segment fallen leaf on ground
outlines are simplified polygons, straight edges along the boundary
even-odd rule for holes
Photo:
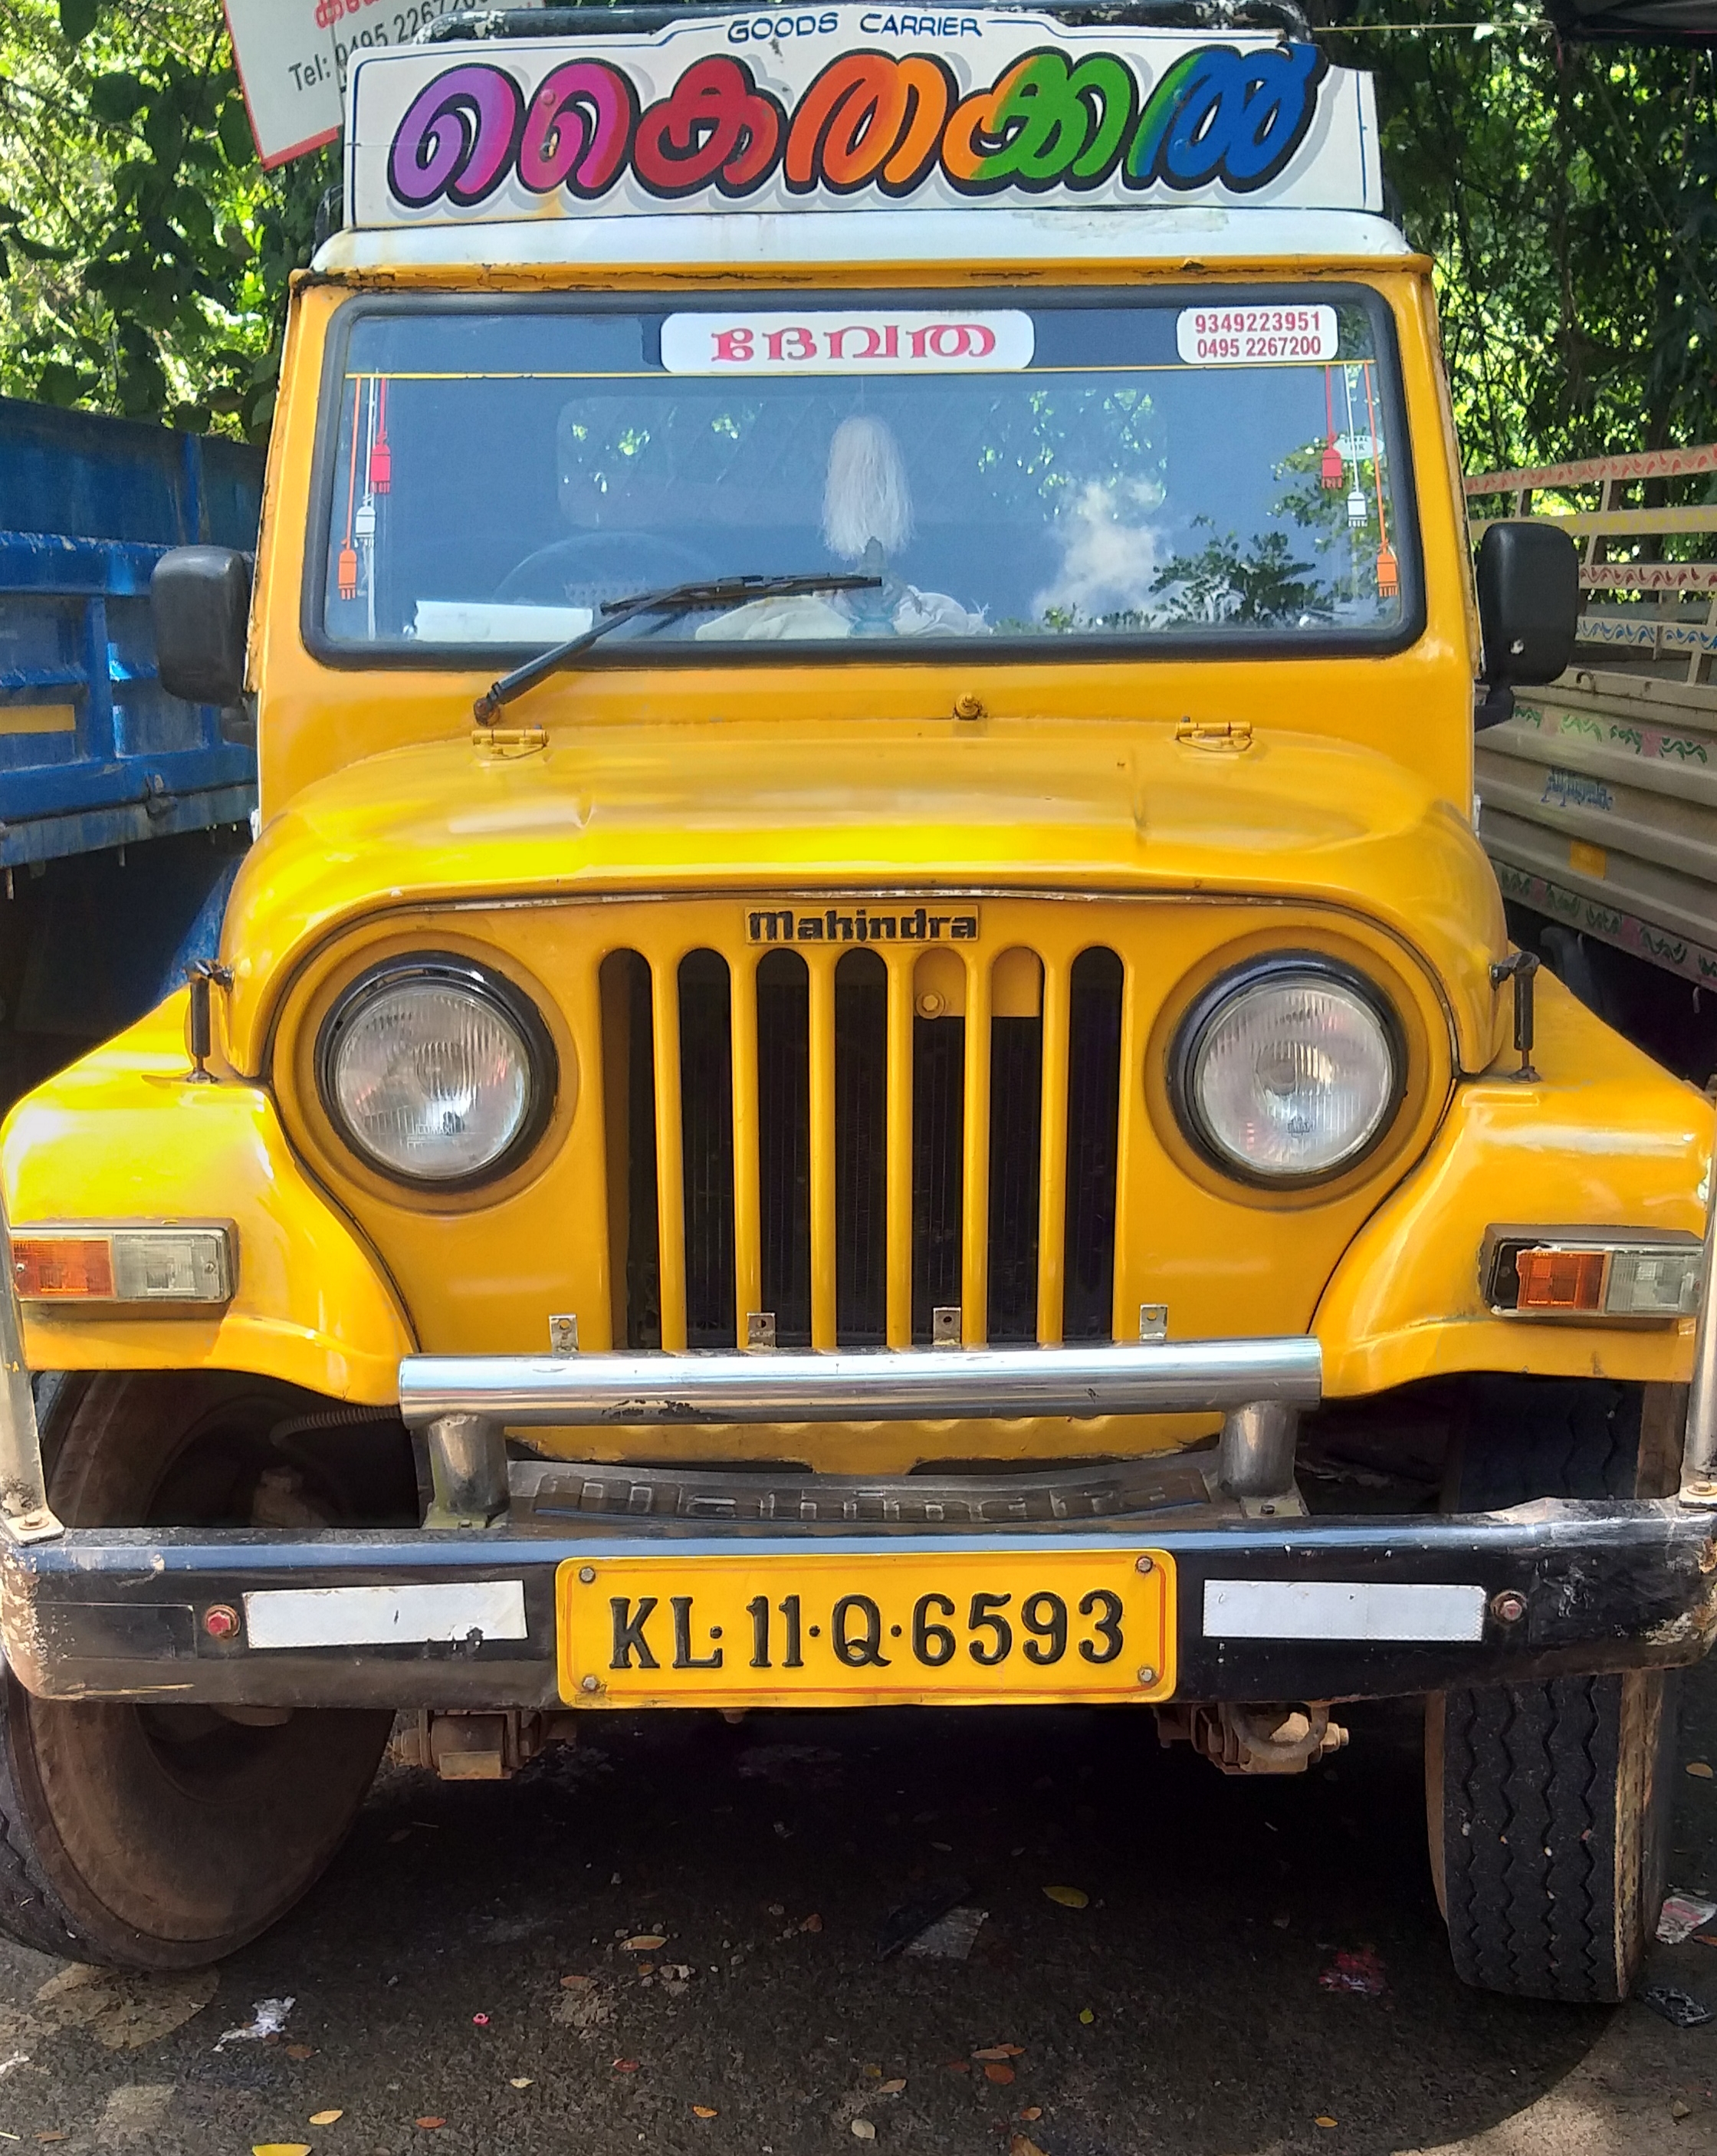
[[[1095,2017],[1094,2010],[1088,2006],[1080,2010],[1078,2018],[1082,2025],[1089,2026],[1094,2023]]]
[[[802,1932],[812,1933],[820,1933],[823,1928],[823,1920],[820,1914],[813,1913],[804,1918],[799,1928]]]
[[[1709,1763],[1702,1760],[1696,1760],[1688,1763],[1685,1771],[1690,1776],[1699,1779],[1713,1779],[1714,1770]]]
[[[970,2072],[970,2062],[963,2058],[946,2061],[947,2070],[963,2074]]]
[[[904,2092],[907,2085],[905,2076],[883,2081],[876,2093],[884,2096],[895,2096]]]
[[[667,1944],[665,1934],[643,1933],[628,1938],[624,1943],[625,1950],[635,1952],[656,1950]]]
[[[719,2115],[716,2107],[701,2105],[694,2105],[692,2108],[694,2116],[700,2119],[707,2120],[715,2118]]]
[[[993,2083],[1003,2085],[1011,2084],[1016,2078],[1015,2071],[1011,2066],[992,2061],[985,2066],[984,2071],[986,2077]]]
[[[1017,2133],[1009,2138],[1009,2156],[1045,2156],[1043,2153],[1027,2134]]]
[[[1375,1949],[1368,1947],[1338,1952],[1331,1966],[1322,1973],[1319,1979],[1320,1987],[1330,1992],[1347,1993],[1369,1998],[1379,1998],[1386,1995],[1388,1988],[1384,1967]]]
[[[70,2138],[69,2131],[61,2129],[38,2133],[35,2138],[39,2143],[52,2143],[64,2141]]]
[[[1320,2128],[1335,2128],[1339,2123],[1335,2117],[1325,2114],[1317,2116],[1315,2120],[1315,2124]]]
[[[418,2128],[425,2130],[436,2130],[445,2126],[446,2121],[443,2117],[430,2115],[418,2117],[414,2123]]]
[[[867,2119],[855,2118],[851,2123],[851,2132],[854,2137],[864,2141],[874,2141],[876,2137],[876,2129],[874,2124]]]
[[[533,2085],[531,2077],[510,2077],[509,2085],[515,2090],[522,2090]]]
[[[641,2062],[635,2059],[617,2058],[612,2062],[614,2071],[623,2073],[633,2073],[639,2070]]]
[[[979,2061],[1003,2061],[1023,2056],[1024,2047],[1012,2044],[1001,2044],[974,2050],[971,2056]]]
[[[593,1984],[595,1979],[587,1974],[575,1973],[564,1975],[560,1980],[561,1989],[573,1989],[588,1987]]]
[[[285,2056],[296,2062],[305,2062],[315,2055],[315,2047],[302,2044],[294,2044],[285,2046]]]
[[[267,2143],[253,2145],[252,2156],[312,2156],[310,2145],[300,2143]]]
[[[308,2123],[315,2126],[322,2127],[336,2123],[343,2116],[343,2110],[339,2108],[325,2109],[310,2116]]]
[[[1035,2122],[1042,2118],[1042,2111],[1040,2107],[1033,2106],[1023,2108],[1019,2115],[1024,2122]]]
[[[1089,1896],[1084,1890],[1074,1887],[1061,1885],[1046,1885],[1043,1890],[1045,1896],[1058,1904],[1071,1908],[1082,1909],[1089,1906]]]

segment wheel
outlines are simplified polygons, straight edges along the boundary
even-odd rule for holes
[[[495,593],[498,603],[596,606],[650,589],[710,578],[714,572],[708,555],[679,542],[652,533],[594,531],[549,543],[516,564]]]
[[[346,1835],[372,1780],[392,1726],[389,1712],[250,1710],[35,1699],[7,1671],[0,1712],[0,1929],[30,1947],[70,1958],[156,1970],[197,1967],[230,1953],[274,1923],[316,1881]],[[41,1401],[50,1501],[68,1525],[295,1525],[361,1517],[372,1525],[412,1516],[410,1451],[397,1423],[327,1429],[329,1403],[256,1379],[220,1374],[102,1373],[59,1380]]]
[[[1628,1996],[1654,1931],[1666,1881],[1677,1695],[1673,1673],[1643,1670],[1452,1691],[1427,1702],[1426,1756],[1427,1820],[1433,1866],[1458,1974],[1471,1985],[1502,1994],[1581,2004],[1616,2003]],[[1664,1401],[1632,1386],[1530,1378],[1487,1378],[1476,1386],[1454,1508],[1490,1510],[1542,1496],[1596,1498],[1659,1494]]]

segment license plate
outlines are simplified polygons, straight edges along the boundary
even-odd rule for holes
[[[612,1707],[1002,1703],[1166,1699],[1175,1686],[1174,1563],[1166,1553],[1124,1548],[995,1549],[594,1556],[563,1562],[556,1576],[561,1686],[568,1704]]]

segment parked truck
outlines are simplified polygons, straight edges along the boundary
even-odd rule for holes
[[[0,1145],[10,1244],[0,1483],[5,1684],[0,1926],[53,1952],[154,1968],[206,1962],[261,1932],[314,1882],[360,1806],[391,1731],[443,1774],[499,1776],[615,1711],[1100,1703],[1142,1712],[1229,1774],[1303,1772],[1341,1743],[1344,1701],[1425,1701],[1430,1862],[1461,1974],[1493,1989],[1582,2002],[1624,1996],[1658,1915],[1679,1670],[1717,1626],[1717,1318],[1709,1242],[1713,1111],[1514,947],[1474,818],[1474,726],[1572,656],[1578,562],[1565,532],[1503,518],[1472,557],[1426,260],[1385,217],[1372,96],[1275,0],[1201,30],[1182,5],[556,10],[457,19],[352,69],[344,224],[294,290],[260,549],[169,554],[153,579],[164,680],[218,706],[256,700],[261,826],[197,978],[17,1107]]]
[[[1707,498],[1717,466],[1717,445],[1694,445],[1467,478],[1475,537],[1497,516],[1533,516],[1570,533],[1581,547],[1582,604],[1575,663],[1560,681],[1520,701],[1511,718],[1482,734],[1477,766],[1481,832],[1496,866],[1517,935],[1542,954],[1582,999],[1674,1067],[1703,1084],[1717,1074],[1717,689],[1710,673],[1717,644],[1717,503]]]
[[[223,894],[250,834],[255,763],[247,714],[189,705],[163,689],[157,675],[148,594],[152,569],[169,548],[197,542],[254,551],[260,508],[262,454],[247,444],[0,398],[0,1102],[8,1106],[32,1084],[134,1021],[161,999],[181,952],[206,942],[212,952]]]

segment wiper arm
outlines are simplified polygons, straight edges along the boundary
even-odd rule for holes
[[[848,574],[769,575],[750,574],[700,583],[688,583],[602,603],[600,619],[591,629],[547,650],[496,680],[473,706],[476,724],[489,725],[503,708],[573,661],[597,643],[635,618],[649,613],[673,616],[704,609],[724,609],[760,598],[777,598],[880,587],[883,580],[876,576]]]

